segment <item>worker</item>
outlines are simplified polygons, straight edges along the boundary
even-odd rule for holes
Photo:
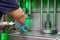
[[[20,27],[20,31],[21,29],[23,33],[26,33],[28,31],[24,28],[28,28],[30,30],[29,26],[25,23],[25,15],[21,8],[20,6],[19,8],[18,0],[0,0],[0,18],[1,18],[3,14],[8,14],[9,12],[9,16],[10,15],[15,19],[21,24]]]

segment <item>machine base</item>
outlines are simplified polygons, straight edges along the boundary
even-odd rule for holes
[[[41,30],[41,33],[48,34],[57,34],[57,30]]]

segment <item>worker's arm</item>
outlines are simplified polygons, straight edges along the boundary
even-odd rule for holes
[[[20,23],[23,24],[25,24],[25,16],[23,15],[25,15],[21,8],[19,8],[15,10],[10,12],[9,14]]]
[[[25,16],[23,15],[25,15],[21,8],[18,8],[18,9],[10,12],[10,15],[20,23],[20,29],[24,34],[28,31],[24,28],[27,28],[30,32],[30,28],[25,22]]]

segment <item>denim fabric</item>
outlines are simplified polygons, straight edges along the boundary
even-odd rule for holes
[[[0,0],[0,11],[4,14],[6,14],[10,12],[19,8],[18,1],[19,0]]]

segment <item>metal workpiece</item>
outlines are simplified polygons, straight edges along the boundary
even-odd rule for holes
[[[3,33],[10,33],[8,34],[13,33],[12,30],[14,30],[14,25],[13,27],[14,23],[12,22],[0,22],[0,31],[1,29],[0,34]]]

